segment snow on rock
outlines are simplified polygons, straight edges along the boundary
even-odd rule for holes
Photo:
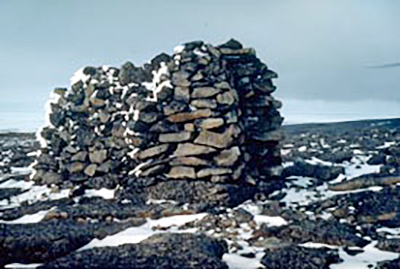
[[[20,224],[37,223],[41,221],[49,211],[53,210],[55,208],[51,208],[53,209],[40,211],[34,214],[29,214],[25,215],[22,217],[14,220],[8,221],[0,220],[0,223],[11,224]]]
[[[129,228],[123,231],[113,235],[105,237],[104,239],[94,239],[88,244],[78,250],[79,251],[96,247],[114,246],[118,246],[124,244],[131,244],[138,243],[155,234],[160,233],[168,232],[169,231],[157,230],[153,229],[162,227],[165,228],[173,226],[181,226],[187,223],[204,218],[208,214],[204,213],[199,214],[187,215],[182,215],[162,218],[157,220],[148,219],[146,223],[141,226]],[[191,229],[189,230],[174,230],[174,232],[195,232],[195,229]]]
[[[343,249],[339,249],[339,255],[345,262],[338,264],[332,264],[330,268],[333,269],[364,269],[371,268],[367,265],[371,264],[375,264],[380,261],[389,260],[398,258],[398,254],[396,253],[384,251],[375,248],[377,242],[375,241],[363,248],[364,252],[361,253],[354,256],[347,254]]]

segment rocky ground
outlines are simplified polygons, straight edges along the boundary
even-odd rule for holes
[[[207,194],[219,192],[218,188],[212,188],[204,182],[183,183],[178,180],[158,184],[153,189],[150,182],[137,182],[135,187],[127,187],[95,181],[82,187],[63,188],[35,185],[28,179],[31,172],[29,166],[35,158],[39,146],[32,134],[4,134],[0,136],[0,267],[11,268],[369,268],[399,268],[400,238],[400,120],[378,120],[347,123],[285,126],[286,139],[280,144],[283,157],[285,184],[276,184],[243,203],[235,205],[245,197],[251,197],[255,194],[245,189],[238,198],[230,197],[233,208],[222,207],[207,199]],[[147,186],[144,191],[140,184]]]

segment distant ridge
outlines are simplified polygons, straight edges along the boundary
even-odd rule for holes
[[[317,131],[332,132],[347,132],[351,129],[363,129],[377,127],[382,127],[384,126],[390,129],[390,128],[399,127],[400,125],[400,118],[389,118],[387,119],[372,119],[349,121],[336,122],[322,123],[309,123],[297,124],[283,125],[282,127],[285,132],[289,134],[311,132]]]

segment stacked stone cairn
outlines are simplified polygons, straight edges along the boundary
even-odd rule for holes
[[[55,99],[50,102],[49,123],[39,134],[42,148],[34,166],[33,180],[42,184],[77,184],[102,181],[107,177],[108,187],[113,188],[124,178],[156,178],[162,180],[197,180],[223,184],[256,185],[261,182],[279,178],[281,170],[279,142],[282,138],[280,127],[283,120],[278,111],[282,104],[270,95],[276,90],[272,80],[278,76],[256,57],[255,49],[245,48],[237,41],[232,39],[223,45],[215,46],[199,41],[184,44],[176,48],[172,56],[162,53],[139,68],[128,62],[119,69],[110,67],[87,67],[77,72],[72,80],[70,89],[58,88],[54,90]]]

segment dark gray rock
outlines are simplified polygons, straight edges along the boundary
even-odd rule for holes
[[[108,235],[116,233],[129,227],[144,224],[141,222],[114,223],[108,224],[103,222],[92,224],[80,224],[70,221],[49,221],[32,224],[11,224],[13,225],[0,224],[1,237],[0,238],[0,266],[11,263],[40,263],[47,262],[68,254],[87,244],[94,238],[103,238]]]
[[[71,254],[46,264],[39,268],[178,268],[220,268],[227,269],[228,267],[221,259],[223,254],[227,251],[227,244],[223,241],[212,239],[204,235],[182,234],[158,234],[147,239],[138,244],[128,244],[117,247],[113,247],[97,248],[76,253]]]
[[[295,221],[291,224],[279,227],[267,227],[266,225],[262,225],[260,229],[261,235],[268,236],[273,236],[283,240],[286,242],[300,243],[311,242],[342,246],[354,246],[363,247],[370,242],[356,235],[356,230],[348,224],[341,223],[337,221],[332,221],[318,220],[314,221],[308,220],[303,221]]]
[[[333,250],[326,248],[317,248],[319,249],[301,247],[292,245],[280,248],[275,248],[267,249],[264,256],[261,261],[265,268],[276,269],[284,269],[288,268],[295,269],[328,269],[331,264],[338,263],[341,261],[337,250]]]
[[[330,166],[318,165],[314,165],[304,162],[297,162],[292,166],[287,167],[283,170],[282,175],[283,177],[296,176],[311,177],[319,179],[325,181],[331,180],[337,178],[341,174],[345,174],[344,168],[340,166]]]

